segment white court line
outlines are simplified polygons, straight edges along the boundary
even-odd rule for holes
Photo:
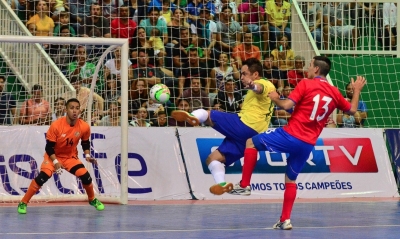
[[[113,231],[95,232],[89,231],[91,232],[44,232],[42,233],[38,232],[16,233],[0,233],[0,235],[55,235],[78,234],[104,234],[127,233],[147,233],[170,232],[193,232],[216,231],[238,231],[271,230],[276,230],[272,228],[239,228],[235,229],[229,228],[206,228],[204,229],[191,229],[183,230],[179,229],[173,230],[145,230],[123,231]],[[338,226],[316,227],[294,227],[293,231],[294,230],[303,229],[329,229],[350,228],[373,228],[396,227],[400,227],[400,225],[372,225],[356,226],[352,226],[346,225],[348,226]]]

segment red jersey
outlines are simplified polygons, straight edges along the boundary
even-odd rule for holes
[[[287,74],[288,82],[295,87],[297,86],[300,81],[304,78],[307,78],[307,72],[304,72],[304,74],[299,71],[295,70],[289,70]]]
[[[78,119],[75,125],[71,127],[68,123],[65,117],[61,117],[52,123],[46,134],[46,139],[56,143],[54,149],[56,158],[59,160],[64,160],[72,158],[78,158],[78,154],[77,145],[81,139],[85,141],[90,139],[90,126],[86,122],[81,119]],[[49,157],[45,152],[45,158]]]
[[[135,21],[129,19],[128,22],[128,24],[126,25],[118,18],[111,21],[111,34],[115,34],[116,36],[116,38],[128,38],[130,44],[132,37],[134,37],[134,34],[137,27],[137,25]]]
[[[316,142],[328,119],[332,112],[337,108],[346,112],[351,109],[351,104],[344,98],[336,87],[331,86],[325,78],[317,77],[312,80],[307,79],[303,79],[290,94],[288,98],[292,100],[296,104],[287,125],[282,128],[291,135],[303,141],[314,145]]]

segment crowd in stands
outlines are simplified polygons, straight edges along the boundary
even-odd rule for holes
[[[234,113],[240,111],[246,92],[240,81],[240,70],[243,61],[249,58],[256,58],[263,62],[263,77],[274,84],[282,98],[286,98],[293,89],[307,74],[305,70],[305,59],[291,48],[292,37],[290,24],[291,14],[291,3],[281,0],[182,0],[42,0],[35,1],[24,0],[8,0],[11,7],[33,36],[119,38],[129,39],[130,57],[128,64],[129,88],[129,121],[131,126],[141,127],[156,126],[189,126],[182,122],[176,122],[168,116],[174,108],[189,111],[199,108],[220,110]],[[362,14],[366,18],[375,18],[378,7],[375,3],[355,3],[305,2],[300,4],[303,16],[319,49],[329,49],[329,37],[338,36],[351,39],[355,47],[360,33],[357,21],[346,21]],[[44,44],[43,47],[70,82],[75,87],[83,112],[87,108],[89,89],[99,56],[103,53],[107,46],[100,46],[63,44],[60,40],[60,44]],[[93,108],[92,125],[113,126],[120,124],[120,94],[121,49],[117,48],[105,61],[97,81]],[[20,108],[18,120],[12,122],[8,119],[10,114],[15,115],[16,104],[11,95],[6,97],[2,94],[1,101],[10,100],[8,112],[1,103],[0,121],[4,124],[47,124],[58,117],[63,116],[62,105],[66,96],[59,96],[51,107],[41,94],[43,85],[36,85],[31,89],[32,97],[24,102]],[[382,39],[387,49],[396,49],[397,26],[396,17],[397,5],[393,3],[383,3]],[[341,127],[361,127],[367,116],[365,103],[359,113],[351,117],[342,112],[331,123],[337,123]],[[171,100],[166,104],[160,104],[149,99],[149,89],[156,83],[162,83],[168,86],[171,91]],[[271,127],[285,125],[292,112],[276,108]],[[1,83],[5,79],[0,77],[0,88],[4,92]],[[351,97],[346,89],[347,98]]]

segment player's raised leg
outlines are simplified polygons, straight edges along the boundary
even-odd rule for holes
[[[206,124],[212,126],[212,122],[209,119],[209,111],[207,111],[203,109],[197,109],[199,110],[195,110],[191,113],[181,110],[176,110],[171,113],[171,115],[175,120],[183,122],[183,121],[187,122],[193,126],[197,126],[202,123],[206,122]]]
[[[219,150],[218,149],[214,151],[208,156],[208,157],[206,162],[211,173],[214,179],[215,183],[214,185],[210,187],[210,192],[216,195],[221,195],[224,193],[231,191],[233,188],[233,184],[231,183],[227,183],[225,180],[225,165],[222,163],[225,162],[225,157],[221,154]]]

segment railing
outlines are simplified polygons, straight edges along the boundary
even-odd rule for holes
[[[59,69],[44,50],[40,44],[24,43],[18,43],[0,42],[0,54],[13,73],[28,91],[35,84],[39,84],[43,86],[44,96],[52,105],[55,97],[60,96],[66,93],[71,96],[75,96],[75,90]],[[33,37],[28,30],[18,18],[6,1],[0,1],[0,35],[30,36]]]
[[[316,36],[310,33],[308,26],[310,22],[314,23],[317,21],[316,17],[310,20],[310,15],[307,13],[308,3],[320,4],[321,8],[321,23],[320,27],[322,45],[312,47],[321,54],[337,54],[360,55],[395,55],[400,58],[400,48],[394,49],[394,45],[400,46],[400,38],[397,37],[395,45],[390,40],[385,42],[385,30],[383,26],[383,21],[384,17],[383,10],[383,3],[399,3],[399,0],[394,0],[390,1],[384,0],[364,0],[360,1],[348,0],[332,0],[326,2],[311,0],[292,0],[292,16],[299,15],[298,19],[292,17],[292,23],[294,28],[297,24],[301,24],[303,28],[299,28],[297,34],[304,34],[308,37],[311,42],[312,38],[316,44]],[[328,15],[334,8],[338,9],[337,15],[341,16],[341,20],[342,26],[347,26],[347,28],[337,30],[338,18],[334,19]],[[373,16],[364,10],[362,4],[365,3],[376,4],[375,10]],[[400,20],[400,11],[397,11],[397,19]],[[326,4],[326,11],[324,15],[323,9]],[[294,30],[292,34],[296,34]]]

